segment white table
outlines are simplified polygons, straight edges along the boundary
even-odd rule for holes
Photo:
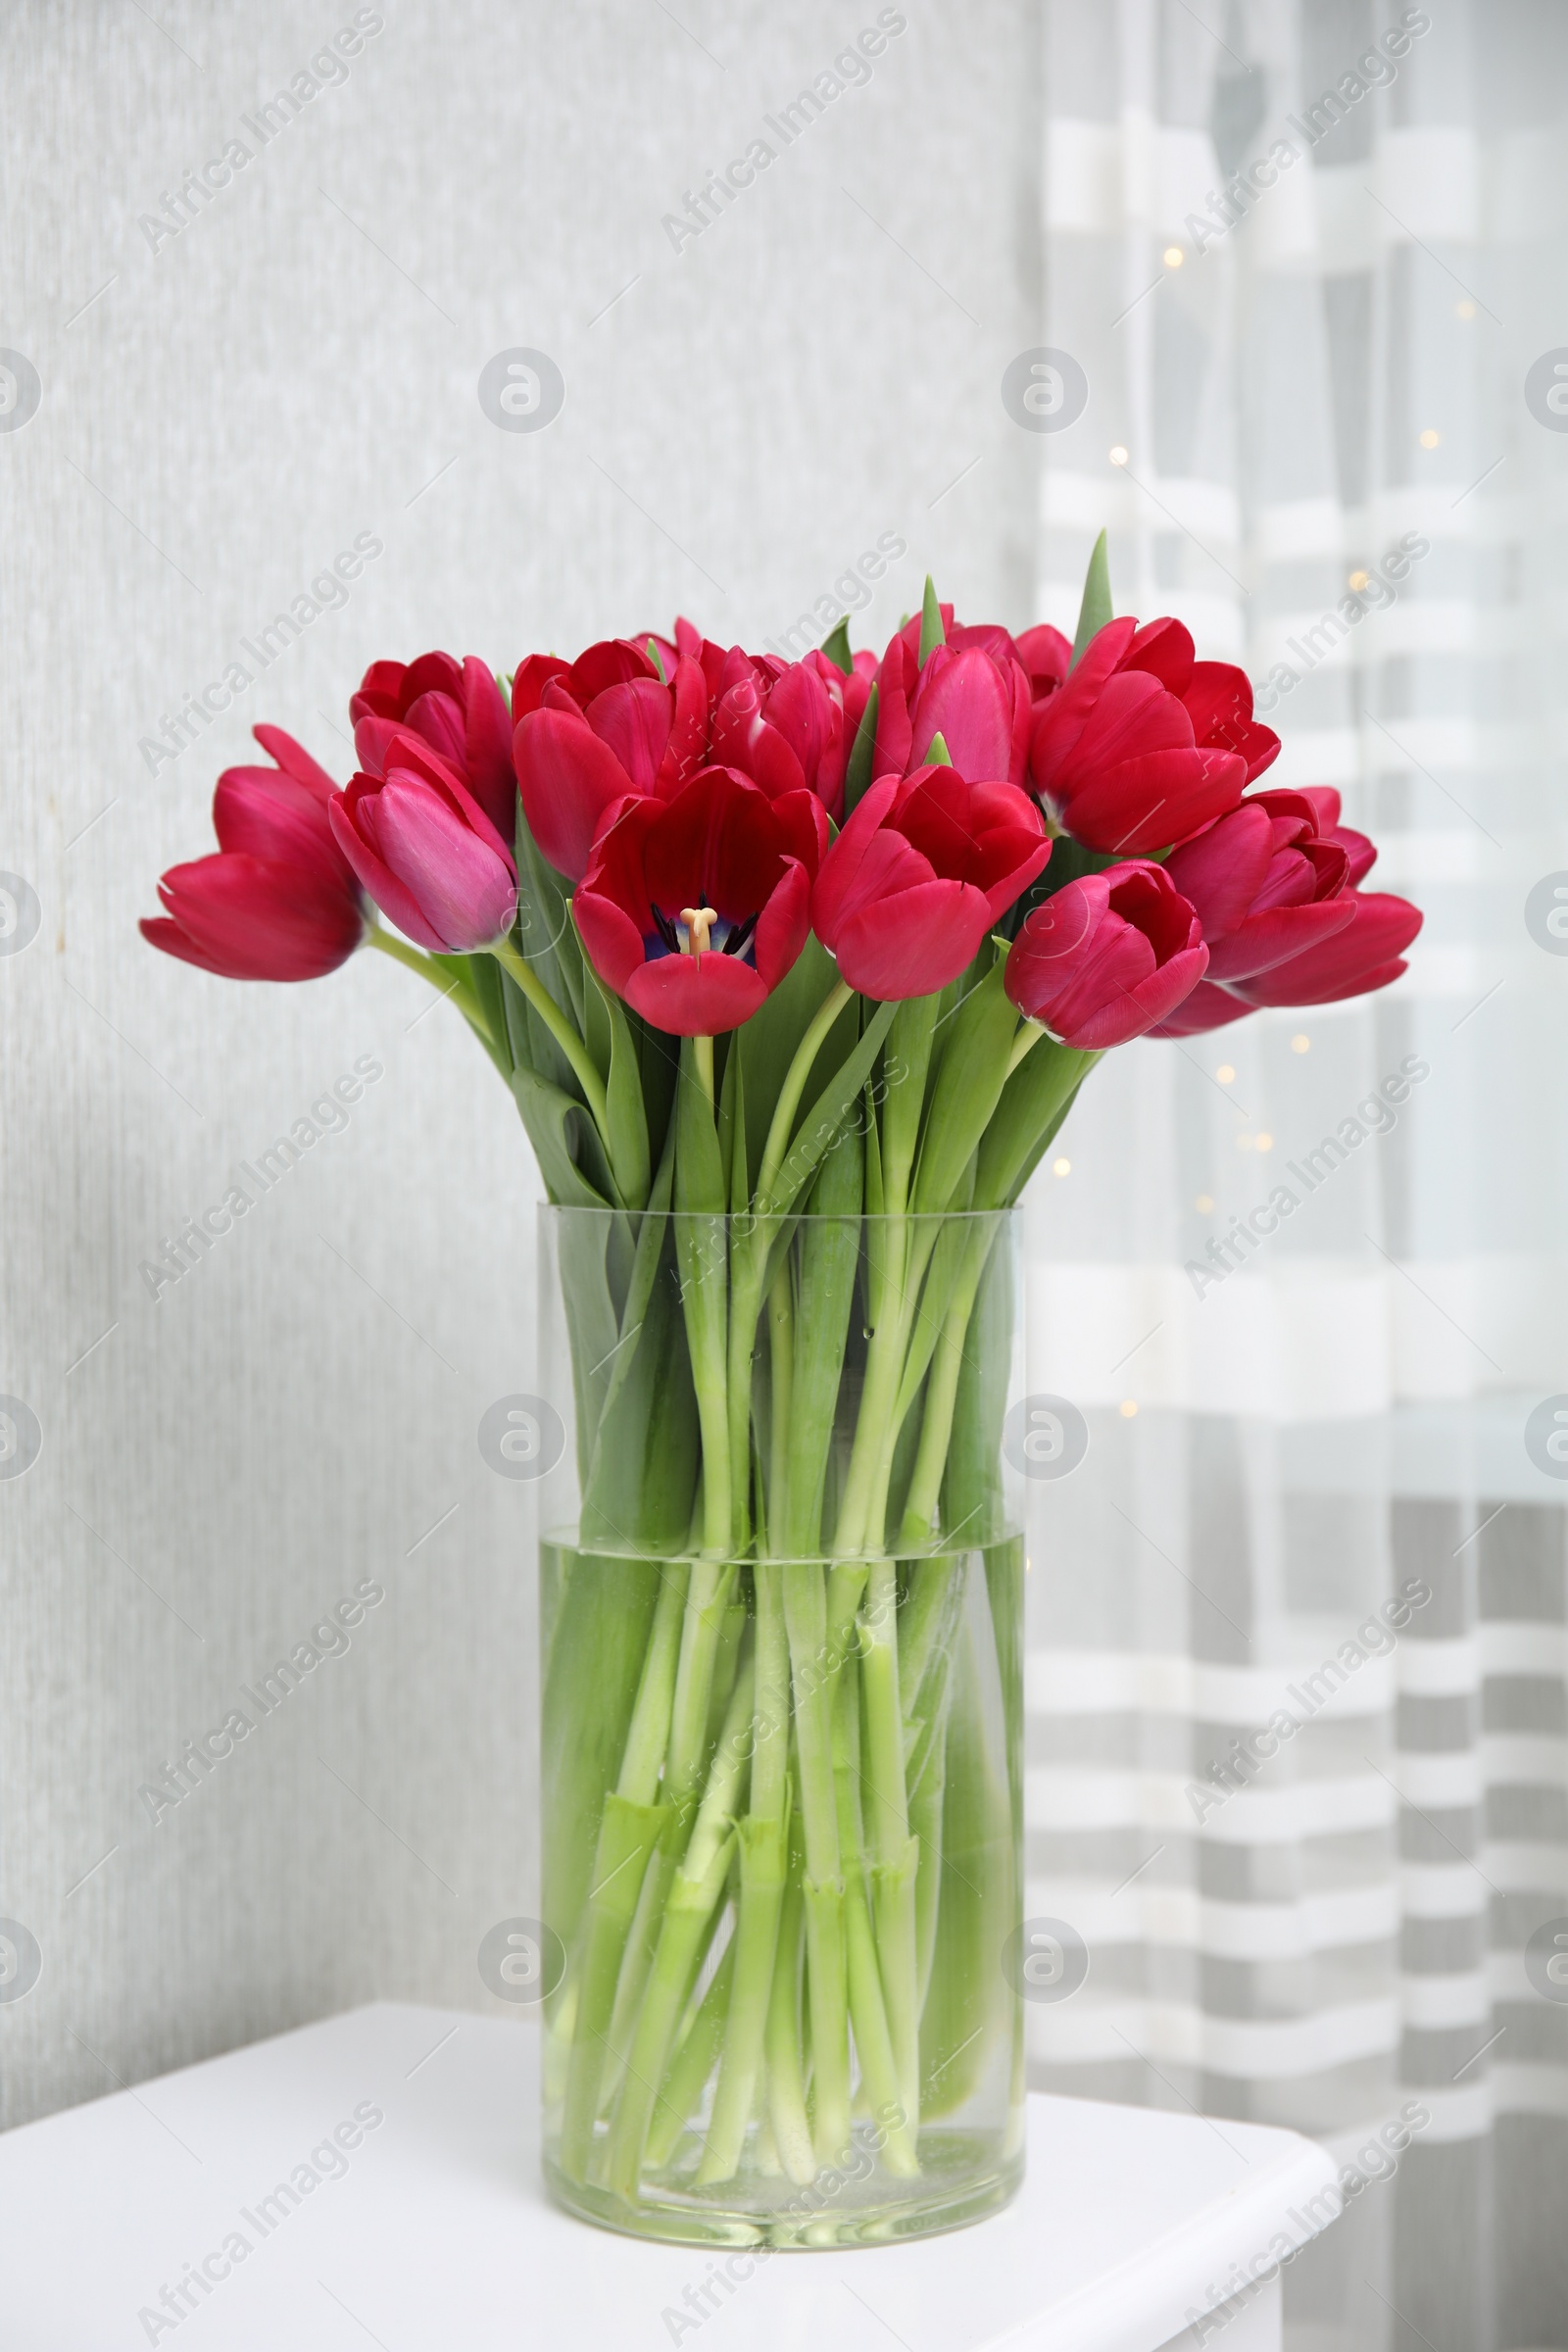
[[[380,2003],[262,2042],[0,2136],[0,2341],[13,2352],[124,2352],[151,2342],[192,2352],[652,2352],[674,2343],[721,2352],[1144,2352],[1200,2339],[1187,2324],[1282,2232],[1297,2241],[1313,2233],[1303,2208],[1336,2174],[1325,2152],[1285,2131],[1063,2098],[1031,2095],[1027,2184],[1006,2212],[961,2231],[892,2248],[777,2254],[726,2285],[715,2253],[629,2240],[577,2224],[546,2201],[534,2160],[537,2033],[527,2024]],[[1278,2279],[1202,2336],[1227,2352],[1278,2352]],[[176,2322],[159,2300],[205,2261],[210,2284]],[[293,2179],[296,2201],[261,2201]],[[295,2173],[302,2164],[323,2177],[311,2188]]]

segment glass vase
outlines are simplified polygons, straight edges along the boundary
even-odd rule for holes
[[[543,1396],[566,1429],[561,1463],[541,1489],[542,1914],[565,1960],[545,2004],[543,2166],[557,2199],[581,2218],[642,2236],[728,2245],[841,2245],[921,2235],[981,2218],[1014,2193],[1023,2169],[1023,2028],[1005,1954],[1020,1920],[1023,1536],[1004,1425],[1022,1387],[1017,1213],[757,1218],[553,1207],[542,1210],[539,1286]]]

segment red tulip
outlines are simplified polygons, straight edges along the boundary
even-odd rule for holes
[[[1065,681],[1071,661],[1071,643],[1061,632],[1049,624],[1041,624],[1020,634],[1013,643],[1016,656],[1030,680],[1032,703],[1037,707]]]
[[[1164,869],[1199,913],[1209,954],[1208,976],[1213,982],[1238,982],[1261,973],[1332,937],[1351,922],[1354,903],[1348,891],[1349,856],[1341,841],[1318,834],[1317,809],[1304,794],[1273,790],[1244,802],[1170,855]]]
[[[1158,863],[1127,860],[1070,882],[1029,913],[1011,949],[1004,973],[1005,992],[1018,1009],[1063,1044],[1080,1051],[1102,1051],[1136,1038],[1163,1020],[1201,978],[1208,958],[1197,913]]]
[[[888,1002],[933,993],[959,975],[974,958],[987,932],[1043,869],[1051,853],[1038,810],[1027,795],[1006,782],[968,783],[956,766],[921,766],[906,778],[884,776],[868,788],[824,861],[812,898],[811,919],[819,939],[837,958],[842,979],[873,999]]]
[[[752,1015],[795,963],[808,936],[810,890],[827,837],[827,816],[818,798],[803,789],[773,799],[733,768],[705,769],[671,800],[629,795],[603,827],[572,905],[582,942],[599,977],[656,1028],[676,1036],[712,1036],[737,1028]]]
[[[708,686],[710,704],[715,698],[727,649],[716,642],[706,639],[694,623],[682,616],[677,616],[672,637],[666,637],[654,630],[625,642],[646,655],[651,647],[655,649],[666,679],[673,678],[676,662],[682,659],[695,660],[702,670]]]
[[[533,838],[548,862],[575,882],[586,870],[592,844],[607,811],[629,793],[669,798],[700,768],[708,739],[708,688],[700,665],[689,655],[676,658],[671,684],[662,683],[649,656],[620,641],[605,641],[568,665],[553,657],[530,656],[514,677],[514,759],[522,807]]]
[[[1253,977],[1230,984],[1248,1005],[1281,1006],[1326,1003],[1377,990],[1392,983],[1407,968],[1403,953],[1417,935],[1424,920],[1420,909],[1396,895],[1350,893],[1351,920],[1334,936]]]
[[[1247,1016],[1255,1007],[1223,988],[1203,978],[1168,1016],[1148,1033],[1158,1038],[1169,1039],[1206,1033]]]
[[[1302,1006],[1338,1001],[1387,987],[1408,968],[1402,953],[1420,931],[1423,915],[1412,904],[1393,895],[1348,892],[1350,920],[1330,939],[1249,979],[1220,986],[1203,983],[1155,1033],[1164,1036],[1185,1036],[1217,1028],[1261,1007]]]
[[[950,632],[945,643],[932,649],[923,666],[918,663],[918,622],[912,621],[890,642],[878,674],[879,700],[873,775],[904,774],[926,760],[934,737],[941,734],[954,764],[964,774],[1026,781],[1030,737],[1031,686],[1009,634],[998,626],[953,627],[950,607],[941,608]]]
[[[512,849],[456,772],[417,735],[399,731],[385,744],[385,777],[357,774],[330,812],[334,837],[368,893],[406,936],[427,951],[464,954],[490,947],[510,933],[516,911],[516,877]]]
[[[500,834],[511,843],[515,825],[515,782],[512,762],[512,723],[503,695],[489,667],[476,657],[466,657],[461,666],[453,657],[439,652],[424,655],[409,665],[383,660],[370,665],[349,705],[361,769],[371,776],[383,775],[386,748],[397,731],[411,731],[424,740],[454,769]]]
[[[1076,839],[1099,850],[1143,852],[1186,840],[1239,800],[1244,789],[1276,757],[1279,738],[1251,719],[1251,693],[1244,672],[1226,664],[1194,662],[1191,637],[1179,622],[1163,618],[1146,626],[1124,617],[1098,631],[1065,682],[1047,696],[1035,718],[1030,760],[1032,781],[1059,825]]]
[[[771,798],[785,792],[811,789],[835,817],[841,808],[849,746],[845,677],[826,657],[815,651],[795,664],[770,656],[749,657],[738,646],[727,653],[716,684],[710,738],[712,760],[747,772]]]
[[[220,853],[171,868],[157,886],[167,915],[141,921],[142,936],[160,950],[223,977],[290,981],[319,977],[345,961],[367,935],[367,910],[353,872],[335,845],[328,810],[342,799],[329,775],[283,730],[259,724],[253,731],[276,766],[242,766],[223,771],[214,796],[214,820]]]
[[[1340,821],[1341,795],[1332,787],[1298,787],[1292,797],[1304,801],[1311,807],[1319,837],[1337,845],[1345,851],[1348,858],[1348,885],[1356,887],[1377,858],[1376,847],[1367,836],[1343,826]]]

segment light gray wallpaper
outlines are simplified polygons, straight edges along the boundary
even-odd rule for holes
[[[42,1973],[27,1998],[0,2003],[0,2121],[10,2124],[375,1994],[479,2005],[478,1939],[532,1891],[533,1646],[528,1488],[494,1478],[475,1446],[483,1407],[531,1382],[533,1172],[512,1105],[461,1025],[380,958],[298,990],[225,984],[153,956],[135,933],[163,866],[207,852],[212,783],[269,719],[349,773],[347,697],[368,660],[441,646],[496,663],[691,613],[718,638],[775,639],[883,536],[906,544],[859,627],[879,645],[932,565],[948,595],[1019,623],[1030,617],[1036,453],[996,396],[1004,363],[1037,336],[1037,24],[1024,0],[949,10],[841,6],[476,8],[470,0],[10,9],[0,276],[0,865],[35,892],[0,959],[0,1390],[34,1415],[42,1448],[24,1476],[0,1479],[1,1913],[36,1938]],[[345,1597],[368,1585],[383,1595],[244,1743],[155,1823],[138,1791]],[[151,1297],[140,1264],[354,1069],[380,1074],[189,1274]],[[485,364],[518,346],[548,353],[564,378],[564,406],[544,430],[498,430],[477,396]],[[759,138],[776,154],[701,235],[673,236],[662,218]],[[226,676],[231,705],[182,745],[170,721]],[[778,113],[824,74],[847,85],[794,128]],[[888,37],[865,72],[832,62],[879,20]],[[367,561],[341,595],[323,574],[356,545]],[[266,670],[242,648],[286,612]],[[168,207],[207,166],[208,201]]]

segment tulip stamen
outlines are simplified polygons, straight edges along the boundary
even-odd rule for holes
[[[687,934],[687,939],[681,943],[683,950],[697,958],[710,948],[711,927],[718,919],[717,910],[705,906],[683,907],[680,911],[680,921]]]

